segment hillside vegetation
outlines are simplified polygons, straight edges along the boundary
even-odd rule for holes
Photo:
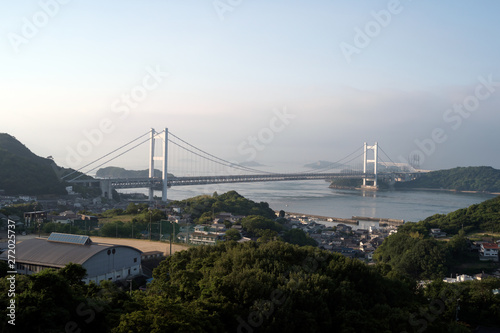
[[[479,232],[489,232],[496,233],[500,232],[500,196],[493,198],[485,201],[481,203],[472,205],[466,208],[459,209],[448,214],[436,214],[425,219],[417,223],[408,223],[402,226],[400,230],[409,229],[416,230],[421,232],[428,233],[431,228],[439,228],[446,233],[454,235],[458,233],[462,228],[466,233]]]
[[[73,185],[75,191],[84,195],[95,196],[100,194],[100,188],[86,188],[74,184],[70,184],[60,179],[65,175],[72,173],[69,179],[76,177],[80,179],[89,179],[93,178],[68,168],[61,168],[50,158],[44,158],[37,155],[32,152],[23,144],[14,137],[5,133],[0,133],[0,190],[4,190],[6,195],[63,195],[67,194],[65,187],[69,185]]]
[[[257,203],[242,196],[235,191],[230,191],[219,196],[216,192],[211,196],[207,195],[202,195],[180,201],[175,201],[172,205],[181,207],[186,214],[191,214],[196,223],[203,223],[212,219],[214,213],[225,212],[231,213],[234,215],[257,215],[268,218],[274,219],[276,215],[266,202]]]
[[[443,189],[463,191],[475,191],[500,192],[500,171],[491,167],[482,166],[480,167],[458,167],[453,169],[433,171],[422,175],[417,179],[409,182],[399,183],[394,184],[396,189],[409,189],[418,188],[439,189]]]
[[[52,165],[55,165],[51,159],[39,157],[33,153],[25,146],[13,137],[4,133],[0,133],[0,189],[4,190],[6,194],[10,195],[21,194],[29,195],[52,194],[66,194],[64,183],[60,181]]]

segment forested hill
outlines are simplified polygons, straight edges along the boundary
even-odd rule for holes
[[[429,217],[424,220],[417,223],[408,223],[401,227],[403,229],[409,229],[427,234],[431,228],[439,228],[443,231],[452,235],[457,234],[459,230],[463,229],[466,233],[473,232],[500,232],[500,195],[489,200],[460,209],[445,215],[443,214],[437,214]]]
[[[268,203],[264,202],[257,203],[242,196],[235,191],[230,191],[219,196],[216,191],[212,196],[206,195],[202,195],[187,199],[173,202],[173,204],[182,208],[185,213],[190,214],[197,223],[203,223],[212,219],[214,213],[224,212],[231,213],[235,215],[257,215],[269,218],[275,218],[276,216],[273,210],[270,208]]]
[[[475,191],[500,192],[500,171],[491,167],[482,166],[480,167],[459,167],[451,169],[434,171],[424,174],[417,179],[409,182],[400,183],[396,183],[395,186],[398,189],[413,189],[417,188],[438,189],[442,189],[464,191]]]
[[[60,182],[55,170],[60,168],[54,169],[55,163],[50,158],[43,158],[36,155],[14,137],[5,133],[0,133],[0,189],[4,190],[6,194],[11,195],[21,194],[28,195],[53,194],[66,194],[64,182]]]

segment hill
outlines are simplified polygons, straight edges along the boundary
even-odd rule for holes
[[[447,233],[453,235],[458,233],[462,228],[466,233],[477,232],[491,232],[495,233],[500,232],[500,196],[499,196],[471,206],[457,210],[448,214],[436,214],[425,219],[417,223],[410,223],[403,225],[401,230],[409,229],[413,231],[418,231],[426,235],[431,228],[438,228]]]
[[[24,145],[11,135],[4,133],[0,133],[0,189],[4,190],[5,194],[12,195],[21,194],[30,195],[53,194],[66,194],[65,184],[59,180],[58,176],[54,170],[59,170],[52,159],[39,157],[33,153]]]
[[[50,158],[44,158],[35,154],[13,136],[5,133],[0,133],[0,188],[7,195],[67,195],[66,186],[73,185],[73,190],[86,195],[95,196],[100,194],[100,189],[86,188],[82,186],[68,183],[60,179],[66,175],[70,174],[72,175],[69,179],[77,177],[80,179],[91,179],[93,178],[69,168],[61,168]]]
[[[240,166],[251,167],[260,167],[265,166],[265,165],[255,161],[246,161],[239,163]]]
[[[413,189],[417,188],[436,189],[441,189],[463,191],[473,191],[496,192],[500,192],[500,171],[491,167],[481,166],[479,167],[459,167],[451,169],[434,171],[424,174],[417,179],[409,182],[395,184],[395,189]]]
[[[111,167],[100,168],[96,173],[96,178],[149,178],[149,170],[128,170],[120,167],[116,167],[110,166]],[[162,178],[162,171],[155,169],[154,177],[158,178]],[[173,177],[174,175],[169,173],[167,177]]]
[[[273,210],[269,207],[268,203],[264,202],[257,203],[242,196],[235,191],[230,191],[219,196],[216,191],[212,196],[202,195],[179,201],[174,201],[173,205],[181,207],[186,214],[190,214],[195,221],[199,223],[203,223],[213,219],[213,213],[226,212],[236,215],[259,215],[268,218],[274,219],[276,216]]]
[[[338,168],[342,167],[342,165],[337,163],[327,161],[319,160],[319,161],[307,164],[304,165],[304,168],[313,169],[336,168]]]

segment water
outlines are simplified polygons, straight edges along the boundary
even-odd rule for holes
[[[221,194],[233,189],[250,200],[268,202],[272,209],[300,213],[343,218],[350,218],[354,216],[401,219],[408,221],[418,221],[435,214],[445,214],[483,201],[494,197],[494,195],[484,194],[425,191],[392,191],[388,190],[370,191],[330,189],[327,182],[320,180],[308,181],[264,182],[253,183],[219,184],[200,186],[182,186],[169,188],[168,198],[172,200],[180,200],[203,194],[212,195],[215,191]],[[140,192],[146,194],[148,190],[127,190],[127,192]],[[161,197],[161,192],[155,192],[156,195]]]

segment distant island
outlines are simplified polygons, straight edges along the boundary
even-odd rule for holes
[[[334,162],[319,160],[319,161],[307,164],[304,165],[304,168],[313,169],[335,168],[339,168],[343,166],[342,165]]]
[[[143,170],[128,170],[124,168],[111,166],[110,167],[100,168],[96,173],[96,178],[113,178],[117,179],[144,178],[149,178],[149,169]],[[155,169],[154,172],[154,178],[161,178],[163,173],[159,170]],[[168,173],[167,177],[174,177],[173,174]]]
[[[487,192],[496,193],[500,192],[500,171],[491,167],[485,166],[477,167],[458,167],[453,169],[433,171],[423,174],[417,179],[407,182],[399,182],[395,184],[395,189],[430,189],[441,190],[464,191]]]
[[[424,173],[416,179],[406,182],[397,182],[392,186],[397,190],[414,190],[418,189],[427,190],[441,190],[454,191],[475,192],[500,193],[500,171],[491,167],[481,166],[479,167],[459,167],[451,169],[434,171]],[[340,189],[350,189],[359,188],[362,183],[362,179],[333,179],[329,187]],[[389,184],[381,179],[379,179],[379,189],[387,189],[391,187]]]
[[[258,162],[254,161],[245,161],[238,164],[241,166],[250,167],[261,167],[266,166]]]

